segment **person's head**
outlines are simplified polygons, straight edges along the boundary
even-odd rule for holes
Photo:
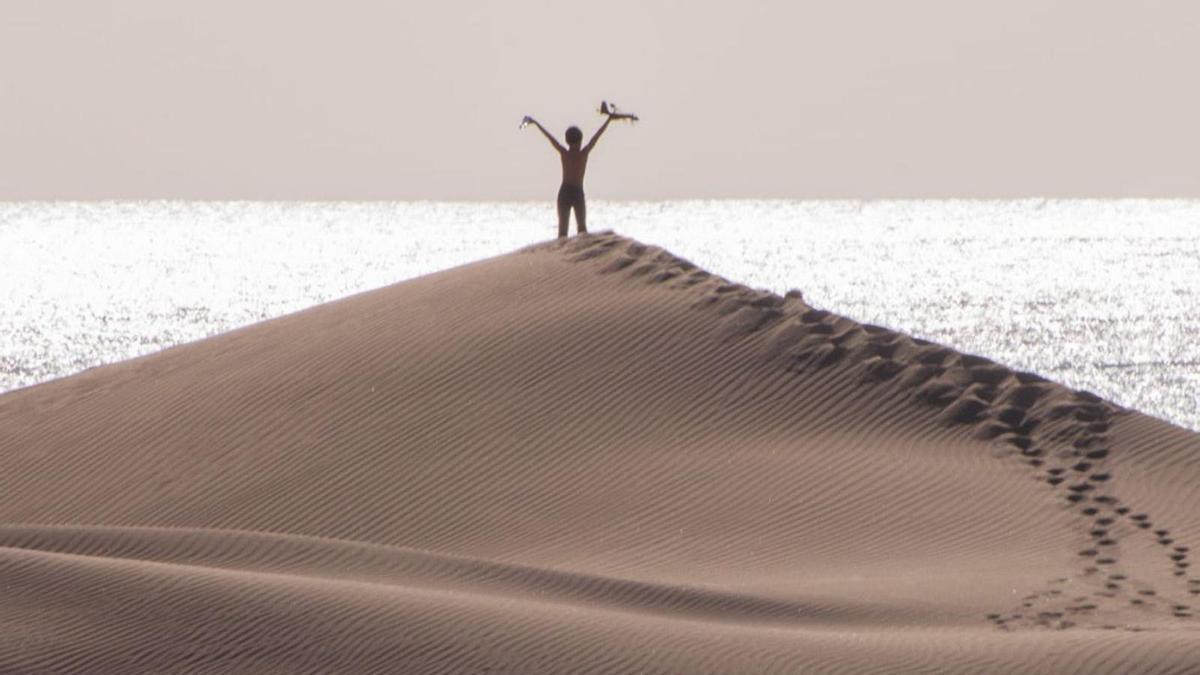
[[[570,126],[565,133],[565,137],[569,147],[574,148],[578,148],[582,142],[582,132],[577,126]]]

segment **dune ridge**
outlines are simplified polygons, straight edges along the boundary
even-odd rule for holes
[[[919,672],[923,671],[1190,672],[1200,668],[1200,581],[1188,557],[1200,533],[1200,436],[1032,374],[807,305],[798,290],[782,297],[730,282],[656,247],[605,233],[551,242],[342,300],[181,347],[0,396],[0,672]]]

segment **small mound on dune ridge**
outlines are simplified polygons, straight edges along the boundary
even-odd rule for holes
[[[1200,670],[1200,580],[1191,569],[1190,550],[1200,538],[1200,435],[994,362],[813,307],[796,290],[781,297],[727,281],[656,247],[604,232],[551,242],[372,291],[161,352],[0,396],[0,672],[757,673],[834,672],[1192,672]]]

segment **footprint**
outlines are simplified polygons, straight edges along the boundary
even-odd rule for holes
[[[1035,373],[1020,371],[1015,371],[1014,375],[1018,382],[1023,385],[1032,384],[1045,383],[1049,381],[1047,379]]]
[[[985,402],[990,403],[994,401],[999,393],[999,389],[993,385],[977,383],[973,383],[966,388],[966,393]]]
[[[1005,398],[1006,402],[1017,408],[1029,409],[1031,407],[1046,394],[1047,387],[1039,384],[1024,384],[1009,391]]]
[[[923,364],[908,367],[904,374],[900,380],[900,384],[905,387],[917,387],[943,374],[943,369],[939,366]]]
[[[959,388],[951,384],[938,380],[931,380],[917,389],[916,397],[920,400],[929,404],[941,407],[948,405],[957,399],[961,392]]]
[[[1010,426],[1016,426],[1025,420],[1026,413],[1026,409],[1018,407],[1014,407],[1010,406],[1002,409],[995,417],[1001,422]]]
[[[869,381],[880,382],[888,380],[893,378],[905,369],[905,365],[889,358],[882,358],[877,356],[869,358],[865,363],[864,378]]]
[[[967,368],[974,368],[984,366],[996,366],[997,364],[988,358],[972,354],[959,354],[960,364]]]
[[[1010,371],[1002,366],[993,365],[989,366],[973,367],[968,369],[969,378],[972,382],[991,385],[997,385],[1001,383],[1009,377]]]
[[[979,427],[974,436],[981,440],[992,440],[1010,432],[1010,427],[1001,423],[994,422],[990,422]]]
[[[949,359],[954,355],[953,351],[947,348],[941,347],[935,347],[918,353],[914,359],[915,363],[934,366],[944,366]]]
[[[832,365],[842,360],[846,353],[844,348],[828,344],[817,349],[809,364],[816,369],[821,369]]]
[[[980,421],[987,410],[989,404],[985,400],[968,395],[964,395],[956,400],[944,409],[939,416],[944,422],[962,424],[967,424]]]
[[[1018,434],[1007,436],[1005,441],[1009,444],[1014,446],[1022,451],[1030,449],[1033,445],[1033,440],[1028,435]]]

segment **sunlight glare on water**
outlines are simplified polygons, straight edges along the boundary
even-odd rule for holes
[[[592,230],[609,229],[670,250],[734,281],[779,292],[798,287],[809,303],[1041,373],[1190,428],[1200,428],[1200,269],[1200,201],[924,201],[822,202],[723,200],[663,202],[595,202],[588,205]],[[554,216],[550,203],[0,203],[0,392],[186,342],[346,295],[510,251],[554,235]]]

